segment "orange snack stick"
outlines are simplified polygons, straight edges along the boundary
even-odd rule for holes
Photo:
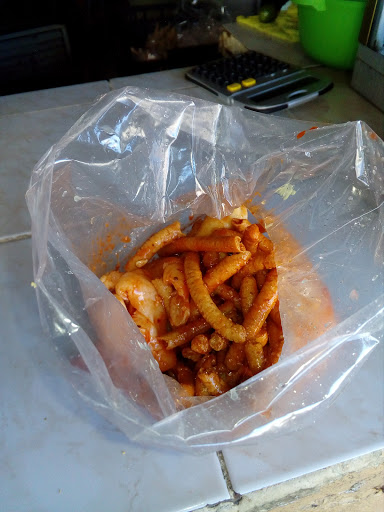
[[[181,352],[182,352],[182,356],[186,359],[188,359],[196,363],[198,361],[201,359],[202,355],[194,351],[189,347],[184,347]]]
[[[202,317],[199,318],[175,329],[172,331],[160,336],[160,338],[167,343],[168,348],[172,349],[173,348],[184,345],[192,340],[196,335],[208,332],[213,327]],[[234,304],[228,301],[218,307],[223,314],[230,314],[235,309]]]
[[[158,362],[160,370],[163,372],[165,372],[175,367],[177,363],[177,357],[175,351],[167,349],[166,344],[157,338],[152,338],[148,344],[156,361]]]
[[[251,341],[254,343],[258,343],[262,346],[264,347],[268,342],[269,340],[267,327],[267,323],[265,322],[256,336],[254,340]]]
[[[230,345],[225,358],[225,364],[228,369],[234,371],[239,370],[243,364],[245,357],[245,353],[244,348],[245,344],[241,343],[234,343]]]
[[[228,386],[222,378],[221,379],[216,370],[212,368],[213,369],[200,369],[198,373],[196,378],[196,382],[200,380],[205,388],[208,392],[210,396],[218,396],[224,393],[229,390]]]
[[[240,287],[240,292],[241,308],[244,316],[246,315],[254,302],[255,299],[258,294],[258,291],[256,279],[252,276],[246,276],[242,281]]]
[[[169,320],[172,327],[178,327],[187,323],[190,317],[190,313],[189,300],[184,299],[184,298],[177,294],[175,294],[170,298],[169,307]]]
[[[180,231],[180,222],[175,222],[151,236],[127,262],[125,268],[126,272],[142,267],[164,246],[175,240],[186,236]]]
[[[239,271],[249,260],[251,256],[251,252],[245,251],[243,252],[228,256],[223,259],[214,267],[206,272],[203,280],[210,294],[220,285],[226,281]]]
[[[179,362],[176,367],[176,373],[177,379],[189,396],[195,396],[195,377],[193,371],[185,365]]]
[[[210,324],[203,318],[201,317],[196,320],[189,322],[186,324],[176,328],[173,330],[159,337],[163,341],[167,344],[168,349],[172,349],[177,347],[182,346],[191,341],[196,335],[206,333],[211,329]]]
[[[247,342],[244,346],[245,355],[249,367],[253,375],[259,373],[263,368],[265,364],[265,358],[263,348],[261,344],[257,343]]]
[[[163,273],[163,268],[165,263],[172,262],[177,262],[181,258],[174,256],[159,258],[153,260],[148,263],[140,269],[145,271],[151,280],[154,279],[162,279]]]
[[[242,279],[246,276],[255,274],[257,272],[266,268],[271,269],[275,267],[275,263],[273,257],[270,255],[261,251],[257,251],[251,258],[245,266],[233,277],[232,281],[232,285],[237,291],[240,287]]]
[[[266,268],[255,273],[256,283],[257,281],[258,290],[260,291],[265,281],[268,271]]]
[[[224,351],[228,346],[229,345],[229,341],[217,332],[214,332],[211,336],[209,340],[210,347],[215,351],[218,352]]]
[[[188,237],[180,238],[162,248],[159,253],[163,256],[168,256],[174,254],[191,251],[196,252],[202,252],[206,251],[213,252],[240,252],[245,251],[244,245],[241,242],[241,236],[215,237],[207,237],[197,236],[195,237]]]
[[[215,252],[213,252],[207,251],[209,252],[204,252],[202,258],[202,262],[205,268],[208,269],[212,268],[220,262],[220,258],[219,253]]]
[[[196,377],[195,382],[195,396],[211,396],[211,394],[208,389],[205,385],[202,380]]]
[[[272,309],[270,313],[269,318],[278,325],[281,325],[281,320],[279,308],[279,301],[278,299],[275,305]]]
[[[271,310],[274,306],[277,300],[277,272],[275,268],[268,273],[264,284],[253,304],[246,315],[243,324],[247,332],[247,340],[254,340],[260,330]]]
[[[227,372],[227,369],[225,365],[225,359],[228,347],[227,347],[222,350],[218,351],[216,351],[216,365],[219,371]],[[229,343],[227,339],[226,341],[228,343]],[[216,334],[218,333],[213,333]]]
[[[164,271],[163,276],[163,282],[166,284],[172,285],[175,289],[178,295],[186,301],[189,299],[189,292],[186,281],[184,273],[184,265],[182,259],[178,258],[177,262],[165,262],[163,266]]]
[[[190,321],[193,321],[201,317],[200,312],[192,298],[189,302],[190,312]]]
[[[214,292],[214,295],[218,295],[218,296],[226,301],[231,301],[235,304],[236,309],[241,310],[241,304],[240,297],[236,290],[235,290],[230,286],[226,284],[223,283],[216,288]]]
[[[260,240],[264,236],[260,234],[258,226],[252,223],[244,232],[242,237],[242,241],[247,250],[254,254],[256,253],[259,246]]]
[[[232,221],[232,228],[236,231],[242,234],[246,229],[248,226],[252,225],[250,221],[246,219],[233,218]]]
[[[191,342],[191,349],[195,352],[199,353],[200,354],[205,354],[209,352],[211,347],[210,348],[209,338],[205,334],[201,334],[194,337]]]
[[[235,230],[233,230],[229,228],[221,228],[213,231],[212,236],[221,236],[219,237],[226,236],[239,236],[239,233]]]
[[[261,237],[260,235],[259,246],[260,250],[264,251],[265,252],[270,253],[273,251],[274,245],[273,247],[273,242],[269,239],[262,235]]]
[[[198,361],[198,362],[195,367],[196,372],[200,370],[201,369],[209,369],[217,366],[217,358],[216,354],[211,352],[212,353],[206,354]]]
[[[202,224],[204,219],[202,217],[198,217],[194,222],[187,236],[196,236],[201,227]]]
[[[281,324],[277,324],[268,318],[267,322],[267,326],[269,341],[268,345],[265,347],[266,361],[266,366],[268,367],[278,362],[283,348],[284,340]]]
[[[252,374],[248,367],[244,365],[242,365],[239,369],[235,371],[227,370],[227,372],[221,374],[222,377],[225,381],[230,389],[236,386],[241,382],[248,379],[248,378],[252,377]]]
[[[263,220],[259,220],[261,221],[257,223],[257,227],[258,226],[261,233],[265,233],[266,232],[265,223],[264,219],[261,219]]]
[[[185,274],[188,286],[191,296],[196,304],[201,314],[210,325],[221,334],[228,339],[240,343],[244,343],[246,338],[246,330],[242,325],[236,324],[222,313],[213,301],[203,281],[202,274],[200,268],[200,259],[198,254],[189,251],[185,258]]]

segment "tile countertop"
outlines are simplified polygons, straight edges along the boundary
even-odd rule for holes
[[[349,504],[349,512],[364,508],[352,508],[359,498],[361,471],[369,469],[377,476],[383,463],[380,451],[384,444],[382,346],[363,366],[356,377],[313,426],[286,436],[267,437],[252,447],[225,449],[222,454],[193,457],[170,452],[149,450],[132,445],[124,436],[81,401],[70,385],[54,372],[55,354],[41,330],[34,292],[30,285],[32,279],[30,223],[24,197],[32,167],[48,148],[66,131],[100,94],[128,85],[161,88],[204,99],[213,99],[210,93],[185,81],[183,69],[22,94],[0,98],[0,317],[2,329],[0,352],[0,390],[1,402],[0,437],[2,444],[0,463],[0,510],[20,512],[31,510],[41,512],[56,510],[157,512],[186,511],[213,504],[207,510],[249,511],[254,510],[272,511],[313,493],[312,487],[322,488],[330,480],[349,475],[350,486],[339,492]],[[337,112],[337,122],[363,117],[367,102],[355,94],[355,110],[351,113],[346,102]],[[307,119],[319,121],[319,104],[301,107]],[[378,491],[371,496],[374,509],[379,511],[381,496]],[[320,111],[325,112],[324,101],[332,94],[339,94],[336,89],[316,101],[323,102]],[[381,135],[380,126],[370,125]],[[349,86],[343,81],[340,92]],[[305,506],[291,510],[307,510]],[[320,506],[313,502],[308,508]],[[295,116],[292,110],[285,115]]]

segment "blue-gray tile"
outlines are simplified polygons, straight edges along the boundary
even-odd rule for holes
[[[29,184],[30,176],[34,166],[47,150],[63,136],[66,132],[90,106],[90,104],[85,104],[5,116],[0,116],[0,237],[9,236],[30,230],[30,220],[24,196]]]
[[[384,346],[381,342],[362,367],[329,408],[310,426],[298,431],[284,435],[266,435],[252,446],[223,449],[223,452],[233,487],[238,492],[243,494],[301,476],[314,471],[384,448],[384,369],[383,365],[384,355]]]
[[[110,510],[117,512],[142,512],[152,510],[159,512],[174,512],[190,510],[228,498],[228,493],[216,455],[197,457],[171,452],[144,449],[130,443],[127,438],[85,404],[57,370],[57,355],[41,330],[34,291],[32,287],[31,240],[0,244],[0,321],[2,328],[2,343],[0,347],[0,396],[1,400],[0,435],[2,442],[2,455],[0,459],[0,501],[2,510],[52,512]]]

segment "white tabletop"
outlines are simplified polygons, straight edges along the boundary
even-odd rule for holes
[[[266,436],[252,447],[225,449],[222,455],[189,456],[174,452],[145,449],[134,444],[86,405],[57,370],[56,354],[41,329],[32,281],[30,222],[24,198],[32,167],[47,149],[66,131],[100,94],[127,85],[155,87],[205,99],[215,99],[207,92],[186,81],[183,70],[172,71],[21,94],[0,98],[0,322],[1,327],[0,382],[1,411],[0,430],[1,449],[0,466],[0,510],[50,512],[77,510],[85,512],[98,511],[165,512],[191,510],[210,504],[209,510],[252,510],[257,496],[254,491],[369,453],[366,464],[377,464],[377,450],[383,447],[383,382],[382,347],[376,350],[317,422],[312,426],[286,436]],[[315,112],[324,111],[325,100],[323,96],[317,100],[320,104],[310,106],[297,117],[323,121]],[[336,114],[338,122],[345,122],[352,112],[345,108]],[[262,510],[273,510],[273,501],[270,497],[270,506]],[[284,115],[296,116],[292,110]],[[247,494],[247,499],[241,500],[241,495]]]

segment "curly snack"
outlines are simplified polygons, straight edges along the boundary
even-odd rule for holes
[[[188,234],[182,233],[178,222],[171,224],[149,238],[127,262],[124,273],[112,271],[100,278],[107,288],[127,309],[149,346],[162,372],[177,380],[188,396],[218,396],[277,362],[284,342],[279,311],[277,289],[277,271],[275,267],[273,244],[260,224],[249,223],[246,208],[240,207],[223,220],[207,216],[196,220]]]

